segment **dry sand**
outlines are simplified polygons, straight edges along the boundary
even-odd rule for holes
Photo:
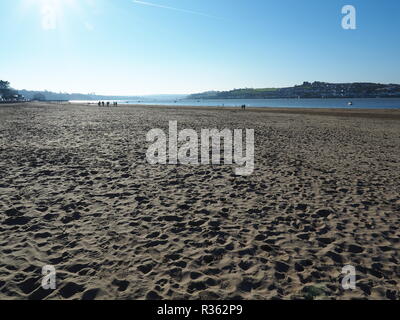
[[[79,105],[25,104],[0,106],[0,299],[302,299],[313,296],[318,299],[399,299],[400,281],[399,255],[400,243],[400,115],[399,111],[307,110],[249,110],[245,112],[233,109],[175,108],[127,106],[111,109]],[[254,128],[256,137],[256,169],[251,177],[234,176],[233,166],[152,166],[147,164],[145,135],[151,128],[168,128],[168,120],[177,120],[180,128],[231,128]],[[40,288],[42,265],[53,264],[57,270],[57,290],[49,291]],[[341,288],[341,269],[347,263],[357,268],[357,290],[345,291]]]

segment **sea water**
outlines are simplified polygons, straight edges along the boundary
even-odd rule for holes
[[[400,99],[394,98],[379,98],[357,99],[208,99],[196,100],[190,99],[168,100],[169,99],[162,100],[148,99],[144,98],[140,100],[130,100],[116,101],[120,104],[151,105],[182,106],[193,106],[216,107],[239,107],[243,105],[250,107],[292,108],[340,108],[359,109],[363,108],[370,109],[400,109]],[[96,104],[99,101],[70,101],[73,103],[92,103]],[[350,101],[353,105],[348,105]]]

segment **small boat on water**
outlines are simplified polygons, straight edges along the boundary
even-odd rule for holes
[[[353,102],[351,100],[349,103],[348,101],[348,106],[353,106]]]

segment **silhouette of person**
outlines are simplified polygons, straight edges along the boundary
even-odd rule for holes
[[[105,105],[104,100],[102,103],[103,108]]]

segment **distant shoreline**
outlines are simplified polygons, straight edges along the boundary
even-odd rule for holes
[[[299,98],[304,99],[340,99],[372,98],[400,98],[400,84],[362,83],[333,83],[314,81],[316,82],[303,82],[303,84],[284,88],[248,88],[236,89],[228,91],[212,91],[194,94],[188,96],[189,99],[251,99],[255,98],[268,99],[277,99],[284,98],[295,99]]]

